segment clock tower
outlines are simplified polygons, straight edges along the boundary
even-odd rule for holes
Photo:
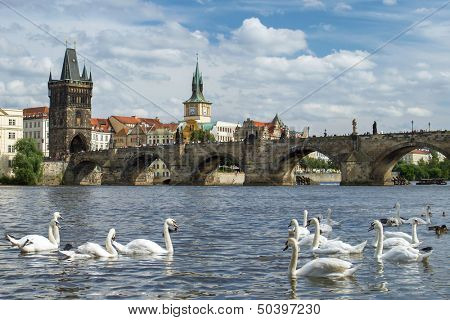
[[[212,103],[206,100],[203,94],[203,84],[202,75],[199,71],[198,56],[197,59],[196,68],[193,75],[192,84],[192,95],[188,100],[184,102],[184,121],[189,122],[195,121],[198,123],[207,123],[211,122],[211,107]]]

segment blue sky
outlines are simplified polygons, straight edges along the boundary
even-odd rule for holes
[[[190,83],[195,64],[195,54],[199,52],[201,69],[205,82],[205,96],[213,102],[213,119],[240,123],[248,117],[261,121],[267,121],[347,67],[361,59],[378,46],[445,2],[437,1],[376,0],[372,1],[268,0],[198,1],[43,0],[39,1],[5,0],[18,11],[62,40],[77,41],[77,52],[87,57],[87,66],[92,69],[94,80],[93,116],[121,115],[157,116],[168,122],[182,119],[182,102],[190,97]],[[370,131],[372,122],[377,119],[379,130],[388,131],[408,130],[413,119],[418,127],[448,128],[449,113],[450,66],[448,55],[450,51],[450,5],[342,77],[291,110],[282,114],[282,119],[291,127],[299,130],[309,125],[313,133],[320,134],[326,128],[329,133],[348,133],[351,129],[351,119],[357,118],[361,132]],[[0,105],[10,107],[48,105],[46,83],[50,68],[55,76],[59,76],[65,47],[0,4]],[[123,83],[117,81],[103,70],[120,79]],[[123,82],[135,90],[126,89]],[[148,102],[142,95],[158,105]]]

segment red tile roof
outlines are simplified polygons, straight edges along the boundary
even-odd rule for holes
[[[268,123],[264,122],[253,121],[254,126],[259,127],[268,126],[272,125],[272,123]]]
[[[427,150],[421,150],[418,149],[414,150],[410,153],[416,154],[429,155],[431,152]]]
[[[159,123],[154,126],[153,127],[151,130],[159,129],[161,128],[165,128],[169,130],[170,131],[176,131],[177,127],[178,129],[178,124],[176,123],[166,123],[168,124],[163,123]]]
[[[111,127],[109,122],[108,119],[96,118],[91,118],[91,126],[93,130],[104,132],[109,132],[111,131]]]
[[[49,110],[50,109],[46,106],[42,106],[44,107],[39,107],[29,108],[23,109],[23,116],[25,119],[34,118],[48,118]]]
[[[111,117],[116,119],[120,122],[126,124],[136,124],[140,122],[140,119],[134,116],[130,117],[126,116],[111,116]]]

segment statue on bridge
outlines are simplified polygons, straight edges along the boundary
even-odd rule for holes
[[[373,135],[376,135],[377,133],[377,123],[378,122],[374,121],[373,126]]]
[[[182,136],[178,127],[175,134],[175,143],[177,144],[181,144],[183,143],[182,138]]]
[[[356,119],[353,119],[352,122],[352,135],[357,135],[357,123]]]

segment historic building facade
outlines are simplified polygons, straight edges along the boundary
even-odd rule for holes
[[[235,140],[235,133],[239,126],[237,123],[233,123],[221,121],[216,121],[210,132],[214,137],[217,142],[231,142]]]
[[[45,157],[49,157],[49,108],[45,106],[43,107],[39,107],[29,108],[23,109],[23,138],[31,138],[35,140],[37,144],[38,149],[42,152]]]
[[[94,151],[101,150],[105,150],[109,149],[112,145],[112,135],[113,137],[112,129],[109,123],[108,119],[95,118],[91,118],[91,129],[92,127],[91,136],[91,150]]]
[[[148,130],[147,135],[147,145],[156,145],[175,144],[175,139],[176,131],[178,128],[178,123],[160,124],[156,124]]]
[[[50,99],[49,118],[49,154],[51,158],[60,159],[71,153],[90,150],[91,140],[91,102],[93,85],[91,73],[88,77],[85,65],[81,77],[79,70],[76,52],[75,49],[67,48],[65,54],[60,80],[53,80],[50,72],[48,84],[48,95]]]
[[[242,127],[238,128],[236,131],[235,137],[237,141],[250,140],[276,140],[282,138],[283,134],[287,139],[289,136],[289,130],[287,126],[283,123],[277,114],[271,122],[261,122],[252,120],[248,118],[245,122],[244,120]]]
[[[0,108],[0,177],[4,175],[10,176],[12,172],[12,162],[16,154],[15,144],[18,140],[22,138],[23,134],[23,110]]]

